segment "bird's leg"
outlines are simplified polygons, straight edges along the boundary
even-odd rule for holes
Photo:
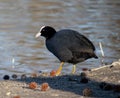
[[[76,65],[73,65],[72,72],[72,74],[75,74],[76,70]]]
[[[61,62],[59,68],[57,69],[56,76],[59,76],[61,73],[64,62]]]

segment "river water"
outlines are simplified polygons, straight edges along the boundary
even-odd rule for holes
[[[77,65],[77,69],[78,73],[82,68],[92,68],[97,67],[101,65],[101,52],[99,46],[99,42],[103,43],[102,44],[105,55],[104,59],[104,63],[108,64],[119,59],[120,57],[120,0],[0,0],[0,56],[0,75],[2,76],[6,74],[14,74],[29,73],[41,71],[50,71],[53,69],[57,69],[60,63],[58,59],[49,52],[46,48],[44,44],[45,39],[41,37],[37,39],[35,38],[35,34],[39,31],[40,27],[44,25],[48,25],[52,26],[57,30],[63,29],[66,28],[76,30],[78,31],[90,39],[94,44],[96,48],[96,53],[99,58],[100,59],[90,59]],[[71,71],[72,65],[67,63],[64,65],[63,72],[66,73],[70,73]]]

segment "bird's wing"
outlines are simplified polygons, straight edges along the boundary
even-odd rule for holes
[[[61,42],[65,41],[63,42],[68,46],[72,46],[75,50],[75,46],[76,48],[85,49],[90,49],[94,51],[95,49],[94,45],[93,44],[88,38],[76,31],[72,30],[71,30],[65,29],[67,30],[63,30],[59,31],[58,35],[59,33],[59,37],[61,37],[63,41]]]
[[[80,58],[78,57],[83,58],[87,58],[85,59],[92,57],[94,57],[96,55],[94,54],[95,48],[91,41],[85,37],[85,36],[80,34],[76,32],[75,34],[75,31],[73,35],[72,33],[72,38],[71,45],[69,49],[71,50],[73,57]]]
[[[93,49],[91,50],[95,51],[95,48],[92,42],[87,38],[85,36],[78,33],[74,33],[74,35],[76,38],[77,40],[78,38],[77,43],[81,45],[81,47],[85,48],[86,49]]]
[[[57,41],[53,43],[51,43],[50,41],[46,43],[47,49],[59,59],[60,61],[65,62],[72,58],[72,52],[64,46],[62,46],[64,45],[57,42]]]

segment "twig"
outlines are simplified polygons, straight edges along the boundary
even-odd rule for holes
[[[104,68],[110,68],[114,66],[112,65],[106,65],[96,68],[91,69],[90,71],[94,71]]]
[[[99,44],[102,56],[103,58],[105,56],[104,53],[102,46],[102,43],[100,41]]]
[[[105,65],[104,60],[104,56],[105,58],[104,52],[102,47],[102,43],[100,41],[99,44],[102,56],[101,63],[103,65]]]
[[[90,71],[94,71],[104,68],[109,66],[102,66],[100,67],[91,69]]]

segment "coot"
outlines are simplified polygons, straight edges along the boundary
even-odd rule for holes
[[[62,69],[62,67],[64,63],[65,62],[72,63],[74,65],[72,71],[72,73],[75,73],[76,69],[76,65],[75,64],[79,63],[91,58],[98,58],[94,52],[95,50],[95,48],[92,42],[87,38],[85,36],[74,30],[68,29],[63,29],[59,31],[56,31],[53,27],[49,26],[45,26],[41,27],[39,32],[36,35],[36,37],[39,37],[40,35],[46,38],[46,45],[47,49],[57,57],[61,62],[60,66],[57,71],[56,76],[60,74]]]

